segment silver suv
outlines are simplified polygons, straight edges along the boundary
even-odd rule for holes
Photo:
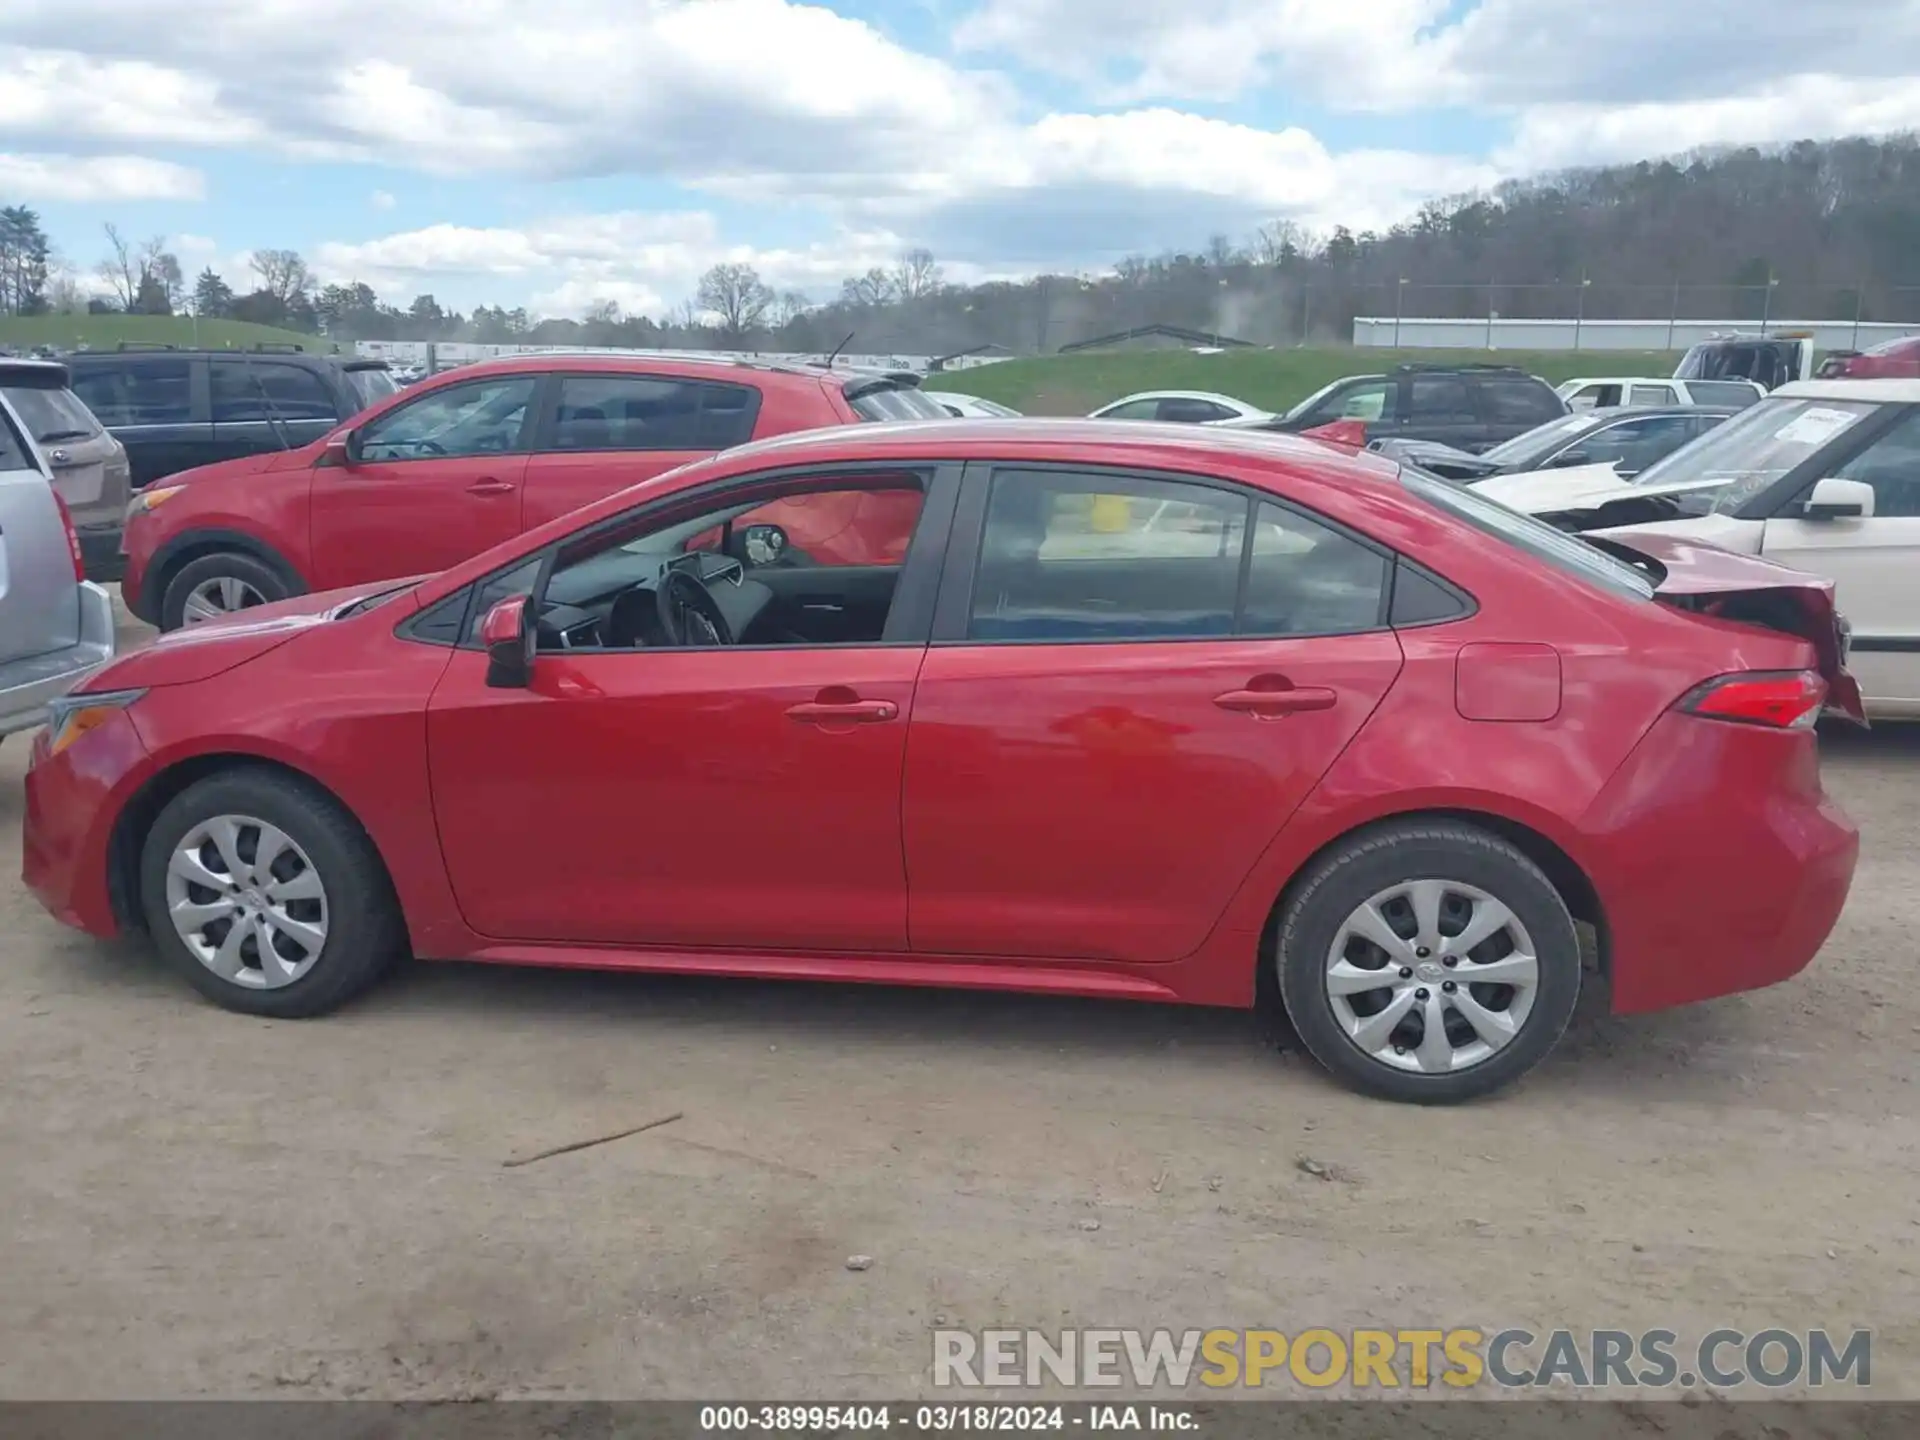
[[[90,579],[116,580],[125,566],[119,543],[131,490],[129,457],[123,445],[73,392],[69,366],[50,360],[0,358],[0,393],[50,465],[55,489],[66,504],[80,542]]]
[[[113,657],[116,642],[112,600],[103,588],[85,580],[80,544],[62,499],[55,493],[51,468],[4,390],[0,390],[0,736],[44,723],[50,705],[93,670]]]

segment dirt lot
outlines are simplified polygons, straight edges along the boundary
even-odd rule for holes
[[[186,1395],[904,1397],[927,1393],[932,1326],[1527,1326],[1875,1328],[1874,1394],[1920,1398],[1920,1107],[1913,1056],[1920,1047],[1920,730],[1830,744],[1830,783],[1865,827],[1866,855],[1842,926],[1808,975],[1775,991],[1629,1022],[1607,1019],[1596,992],[1550,1065],[1504,1100],[1436,1114],[1346,1096],[1248,1016],[1091,1002],[418,966],[350,1012],[316,1024],[257,1022],[210,1009],[131,947],[102,946],[53,925],[17,884],[22,740],[0,747],[0,1396]],[[680,1111],[684,1119],[641,1136],[511,1169],[503,1161]]]

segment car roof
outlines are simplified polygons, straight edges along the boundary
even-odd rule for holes
[[[1609,407],[1600,409],[1571,411],[1567,417],[1556,417],[1556,421],[1543,422],[1551,425],[1561,419],[1576,417],[1590,419],[1597,424],[1611,423],[1622,419],[1675,417],[1682,418],[1704,415],[1727,417],[1742,413],[1745,407],[1714,405],[1685,405],[1674,404]]]
[[[920,376],[911,372],[769,360],[705,358],[676,354],[633,354],[561,350],[504,355],[461,364],[456,371],[462,376],[566,370],[577,373],[625,373],[637,371],[686,378],[708,378],[740,384],[755,376],[786,381],[836,382],[844,387],[865,383],[919,386]],[[451,369],[440,371],[441,375],[456,373]]]
[[[1219,402],[1242,408],[1254,408],[1247,402],[1221,392],[1206,392],[1191,390],[1157,389],[1128,395],[1100,407],[1103,411],[1116,405],[1147,399],[1184,399]]]
[[[1920,379],[1904,378],[1872,378],[1862,379],[1841,378],[1790,382],[1770,392],[1768,398],[1822,399],[1894,404],[1920,403]]]

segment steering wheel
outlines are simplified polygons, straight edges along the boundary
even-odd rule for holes
[[[662,577],[655,592],[660,626],[671,646],[728,646],[735,643],[735,638],[725,617],[713,597],[699,580],[684,570],[669,570]]]

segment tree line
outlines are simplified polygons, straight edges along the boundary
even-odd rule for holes
[[[1356,314],[1620,318],[1676,313],[1741,319],[1792,314],[1805,318],[1920,321],[1920,136],[1711,151],[1630,165],[1569,171],[1429,203],[1407,222],[1376,233],[1337,226],[1322,234],[1280,219],[1243,238],[1217,234],[1192,251],[1126,256],[1101,274],[1047,274],[1016,282],[950,284],[930,250],[908,249],[895,263],[846,278],[831,299],[774,289],[749,264],[717,264],[701,276],[694,294],[662,316],[628,315],[608,300],[578,319],[532,316],[525,308],[482,305],[463,315],[423,293],[404,306],[388,304],[364,282],[319,284],[297,251],[264,249],[251,256],[252,289],[239,293],[210,268],[189,285],[161,239],[129,244],[112,225],[91,308],[236,317],[332,337],[825,352],[849,340],[862,353],[956,353],[987,346],[1040,354],[1095,335],[1160,324],[1269,345],[1347,339]],[[50,277],[50,254],[32,211],[0,209],[0,314],[75,303]]]

